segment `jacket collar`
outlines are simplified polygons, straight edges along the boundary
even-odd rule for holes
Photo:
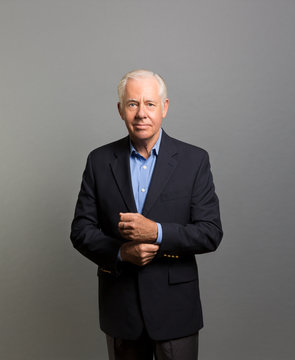
[[[168,181],[177,165],[177,150],[174,139],[168,136],[163,129],[159,152],[153,173],[151,181],[143,209],[142,214],[146,217],[156,201],[164,189]],[[127,207],[129,212],[137,212],[136,206],[133,194],[130,171],[130,163],[129,159],[130,155],[130,146],[129,137],[126,137],[119,142],[117,147],[114,152],[114,159],[110,165],[122,197]]]

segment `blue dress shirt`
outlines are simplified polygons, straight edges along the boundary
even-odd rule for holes
[[[142,213],[143,208],[146,197],[148,191],[154,168],[159,151],[161,141],[162,133],[162,129],[161,129],[159,137],[153,148],[152,148],[150,156],[146,159],[138,153],[130,142],[130,168],[133,193],[138,213]],[[157,223],[158,230],[158,234],[156,244],[160,244],[162,240],[162,228],[161,224]]]
[[[143,208],[146,197],[148,191],[154,168],[159,151],[160,144],[162,135],[162,129],[161,129],[159,137],[153,148],[152,148],[150,156],[146,159],[136,151],[130,141],[130,169],[132,185],[133,193],[138,213],[142,213]],[[157,238],[155,243],[160,244],[162,240],[162,228],[161,224],[157,223],[158,233]],[[119,249],[118,257],[121,261],[120,251]]]

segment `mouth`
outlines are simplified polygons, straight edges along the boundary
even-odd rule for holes
[[[139,129],[141,130],[146,129],[150,126],[148,124],[136,123],[137,124],[133,124],[133,126],[135,129]]]

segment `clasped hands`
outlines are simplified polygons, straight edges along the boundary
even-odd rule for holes
[[[118,224],[118,228],[121,236],[129,241],[123,244],[120,249],[120,255],[123,261],[127,261],[140,266],[147,265],[155,256],[159,248],[159,246],[153,243],[157,240],[157,234],[158,230],[156,222],[149,219],[138,213],[120,213],[120,221]]]

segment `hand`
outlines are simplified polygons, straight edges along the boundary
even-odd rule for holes
[[[118,224],[118,226],[120,233],[125,239],[143,242],[147,242],[151,243],[156,241],[158,235],[157,232],[158,232],[157,223],[153,221],[148,219],[142,215],[138,213],[120,213],[120,221]]]
[[[123,261],[127,261],[136,265],[141,266],[147,265],[148,263],[152,261],[156,254],[159,247],[159,246],[154,244],[140,243],[131,241],[123,244],[120,249],[120,255]]]

